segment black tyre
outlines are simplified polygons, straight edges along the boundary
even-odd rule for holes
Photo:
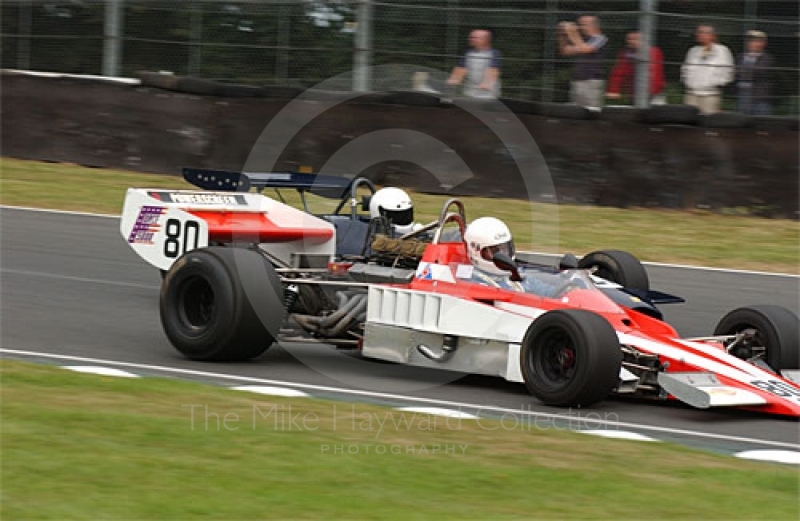
[[[731,349],[731,354],[744,359],[748,359],[763,353],[764,361],[777,372],[800,368],[800,321],[796,315],[789,310],[780,306],[772,305],[754,305],[735,309],[724,316],[715,328],[714,335],[733,335],[749,330],[754,334],[753,338],[739,343]]]
[[[614,328],[601,316],[585,310],[556,310],[544,314],[533,322],[526,333],[521,350],[521,369],[528,391],[545,404],[557,406],[587,406],[604,399],[618,385],[622,353]]]
[[[579,268],[592,270],[595,276],[614,282],[628,288],[649,291],[649,280],[646,270],[639,260],[628,252],[616,250],[601,250],[586,255],[578,263]]]
[[[275,340],[284,317],[282,284],[273,267],[264,257],[256,252],[239,248],[210,247],[189,252],[174,263],[161,285],[160,312],[162,325],[169,340],[178,351],[190,359],[206,361],[237,361],[250,359],[263,353]]]

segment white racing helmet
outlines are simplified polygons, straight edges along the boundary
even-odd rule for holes
[[[369,204],[370,215],[372,219],[382,216],[388,219],[398,229],[412,225],[414,217],[413,210],[413,205],[410,197],[404,190],[392,187],[386,187],[375,192],[370,199]]]
[[[492,259],[496,253],[503,253],[513,258],[515,251],[511,232],[504,222],[496,218],[490,217],[481,217],[470,223],[466,229],[464,238],[470,260],[475,267],[484,272],[496,275],[504,275],[508,273],[496,267]]]

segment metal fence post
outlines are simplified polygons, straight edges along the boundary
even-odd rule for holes
[[[279,12],[277,42],[275,79],[276,78],[279,84],[285,84],[288,77],[289,51],[290,41],[290,27],[291,19],[290,6],[286,4],[281,4],[278,11]]]
[[[448,0],[447,24],[446,39],[446,52],[448,56],[445,59],[441,70],[448,70],[453,64],[453,57],[458,55],[459,42],[460,14],[458,9],[460,0]]]
[[[370,67],[372,63],[372,40],[373,6],[371,0],[361,0],[358,8],[357,17],[357,29],[355,39],[354,59],[353,82],[353,90],[359,92],[368,92],[371,88],[371,74]]]
[[[543,63],[543,80],[541,86],[541,100],[545,102],[551,102],[553,98],[553,94],[555,81],[555,63],[557,51],[554,34],[557,23],[556,17],[558,6],[558,0],[548,0],[546,6],[547,13],[545,18],[544,39],[544,47],[545,59]]]
[[[25,0],[19,4],[19,43],[17,53],[17,68],[23,70],[30,69],[30,41],[32,25],[32,0]]]
[[[106,0],[105,12],[104,35],[104,44],[102,74],[105,76],[118,76],[120,71],[120,61],[122,30],[123,6],[124,0]]]
[[[651,45],[655,40],[655,12],[657,8],[657,0],[640,0],[639,28],[640,36],[640,45],[638,55],[638,61],[636,69],[635,92],[635,106],[639,108],[647,108],[650,104],[650,49]]]
[[[189,60],[188,69],[188,74],[192,76],[201,76],[202,58],[202,54],[203,48],[202,44],[203,32],[203,2],[195,1],[192,5],[190,16],[190,38],[192,43]]]

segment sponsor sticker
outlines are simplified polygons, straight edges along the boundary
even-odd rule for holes
[[[455,283],[455,279],[449,266],[447,266],[426,262],[422,262],[418,267],[416,273],[416,278],[423,280],[430,280],[447,282],[451,283]]]
[[[170,197],[172,202],[180,204],[223,205],[237,205],[241,204],[238,200],[237,196],[233,195],[210,194],[194,193],[187,194],[185,193],[170,193]]]
[[[160,220],[166,211],[166,207],[154,206],[142,206],[132,229],[128,237],[128,242],[132,244],[145,244],[152,245],[155,233],[159,231],[161,227]]]
[[[213,193],[191,192],[188,193],[152,191],[147,194],[153,198],[164,203],[179,204],[202,205],[242,206],[248,206],[247,200],[243,194],[227,194]]]
[[[416,274],[416,278],[423,280],[432,280],[433,276],[430,263],[426,262],[421,262],[418,266]]]

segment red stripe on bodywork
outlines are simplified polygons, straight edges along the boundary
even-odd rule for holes
[[[242,212],[196,211],[191,209],[190,213],[207,222],[210,242],[229,242],[233,241],[266,243],[287,242],[298,240],[306,240],[316,243],[320,243],[330,240],[333,236],[333,228],[315,227],[310,222],[308,226],[296,227],[280,226],[271,220],[264,213]]]

